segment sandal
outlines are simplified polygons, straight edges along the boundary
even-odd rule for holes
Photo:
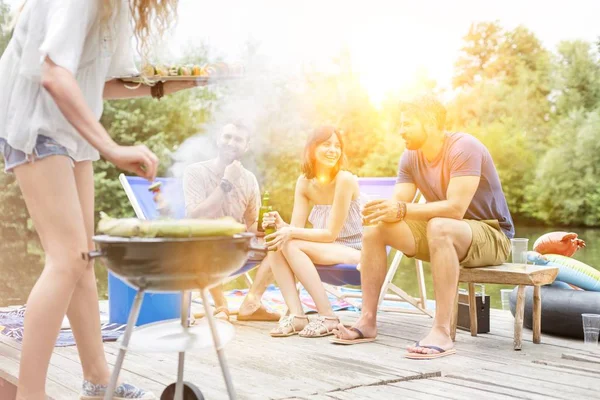
[[[293,315],[288,315],[280,318],[278,326],[270,332],[270,336],[275,337],[288,337],[299,333],[294,323],[295,318],[302,319],[306,320],[306,324],[302,327],[304,328],[309,325],[309,320],[307,316]]]
[[[229,309],[225,306],[221,306],[216,308],[213,313],[213,316],[217,317],[219,319],[227,321],[231,320],[230,319],[230,313]],[[225,314],[225,317],[218,317],[217,316],[218,314],[222,314],[220,313]]]
[[[340,322],[339,318],[335,316],[320,316],[311,321],[299,334],[300,337],[309,338],[315,338],[327,336],[332,335],[334,330]],[[328,328],[326,321],[337,321],[334,327]]]

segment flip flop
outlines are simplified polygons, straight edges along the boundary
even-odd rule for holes
[[[414,359],[435,359],[454,354],[457,352],[454,348],[445,350],[437,346],[429,345],[420,345],[420,342],[416,342],[414,347],[418,347],[430,349],[438,351],[438,353],[425,354],[419,353],[408,352],[405,354],[405,358]]]
[[[349,345],[359,344],[371,342],[375,341],[377,337],[365,337],[363,333],[357,328],[353,327],[346,327],[350,330],[357,333],[358,337],[354,339],[344,339],[335,337],[329,340],[334,344]]]
[[[238,321],[280,321],[281,315],[277,313],[268,310],[262,304],[254,313],[246,315],[242,315],[238,313],[237,318]]]

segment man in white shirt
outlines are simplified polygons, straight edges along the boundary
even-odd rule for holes
[[[263,233],[257,231],[258,215],[261,203],[260,189],[255,175],[243,167],[239,160],[248,149],[249,141],[249,131],[244,125],[231,123],[224,126],[217,141],[218,155],[215,159],[190,165],[185,170],[183,182],[187,218],[218,218],[229,216],[246,225],[248,231],[255,233],[262,239]],[[264,258],[259,265],[255,279],[239,310],[238,320],[276,321],[280,318],[279,314],[268,311],[261,303],[261,299],[268,285],[273,279],[269,264]],[[211,289],[211,294],[215,303],[215,315],[220,318],[229,319],[229,312],[227,302],[221,286]]]

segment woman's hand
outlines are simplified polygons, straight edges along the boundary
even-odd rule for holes
[[[284,244],[293,238],[293,227],[286,226],[278,229],[275,233],[265,236],[265,243],[269,251],[276,251],[281,249]]]
[[[145,145],[125,146],[114,145],[107,150],[102,152],[102,155],[110,162],[120,169],[136,174],[141,177],[145,178],[152,182],[156,177],[157,169],[159,161],[156,155],[149,150]]]
[[[289,224],[285,223],[285,222],[277,211],[270,211],[272,212],[265,213],[263,216],[262,228],[264,229],[268,226],[271,225],[275,225],[276,229],[278,230],[284,227],[289,226]]]
[[[379,199],[368,202],[365,206],[362,212],[363,218],[363,223],[366,225],[375,224],[379,222],[384,222],[391,223],[398,222],[403,220],[406,212],[406,207],[405,203],[394,200]]]

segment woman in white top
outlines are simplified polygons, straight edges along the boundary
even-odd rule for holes
[[[320,337],[332,334],[340,321],[333,311],[315,265],[355,264],[359,263],[362,238],[361,196],[356,176],[342,169],[344,158],[344,144],[339,131],[331,126],[322,126],[313,131],[306,144],[302,168],[303,174],[297,179],[291,224],[285,223],[277,212],[268,213],[263,219],[263,227],[273,223],[277,229],[275,233],[265,237],[269,247],[269,262],[278,285],[291,315],[282,317],[278,326],[270,332],[272,337],[283,337],[298,334],[302,337]],[[305,314],[296,289],[296,278],[300,281],[314,300],[319,316],[310,322]],[[307,220],[312,224],[312,228],[305,228]]]
[[[14,172],[45,252],[46,260],[44,270],[28,297],[17,399],[45,399],[45,379],[50,358],[65,312],[68,317],[77,343],[84,379],[82,399],[102,399],[110,376],[101,338],[97,288],[92,263],[82,260],[81,254],[95,248],[91,239],[94,229],[94,184],[92,162],[102,156],[120,168],[151,180],[155,178],[158,159],[146,146],[120,146],[114,142],[99,122],[104,99],[110,99],[167,94],[193,85],[189,83],[170,83],[161,88],[142,86],[135,90],[128,89],[115,77],[137,73],[130,43],[134,34],[141,45],[142,53],[147,54],[151,37],[148,27],[151,19],[163,30],[172,22],[177,0],[27,0],[18,19],[13,36],[0,61],[0,145],[7,171]],[[117,389],[115,398],[156,398],[151,393],[123,383]]]

